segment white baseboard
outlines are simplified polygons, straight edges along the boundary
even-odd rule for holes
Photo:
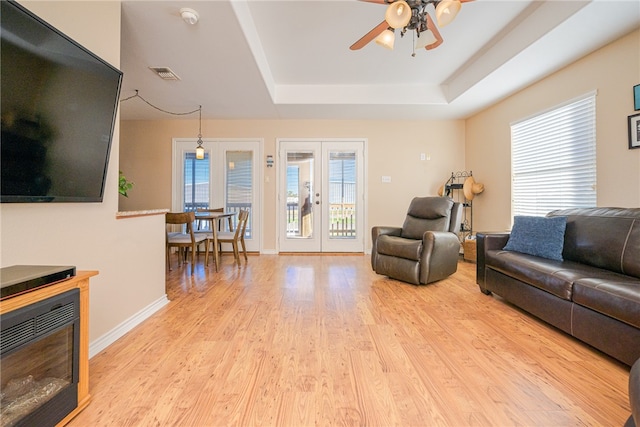
[[[143,309],[101,337],[90,343],[89,348],[89,358],[91,358],[106,348],[128,332],[148,318],[165,305],[169,303],[166,294]]]

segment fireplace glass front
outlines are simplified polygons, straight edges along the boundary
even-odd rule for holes
[[[0,426],[54,426],[77,406],[79,319],[79,291],[76,289],[8,313],[0,319],[2,330],[0,337],[1,352]]]

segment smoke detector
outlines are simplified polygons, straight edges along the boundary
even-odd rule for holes
[[[180,79],[170,68],[166,67],[149,67],[151,70],[155,72],[158,76],[164,80],[180,80]]]
[[[181,8],[180,10],[180,14],[183,20],[187,23],[191,25],[195,25],[198,21],[199,20],[199,16],[198,12],[193,9],[189,8]]]

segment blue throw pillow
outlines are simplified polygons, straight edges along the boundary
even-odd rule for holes
[[[508,241],[503,250],[514,251],[559,261],[563,260],[562,256],[567,217],[564,216],[550,217],[514,216],[514,224]]]

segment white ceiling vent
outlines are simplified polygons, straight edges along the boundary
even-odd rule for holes
[[[180,79],[170,68],[166,67],[148,67],[153,71],[161,78],[165,80],[180,80]]]

